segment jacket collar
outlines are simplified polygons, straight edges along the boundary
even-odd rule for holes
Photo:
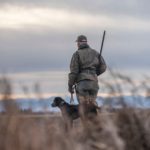
[[[80,45],[78,49],[78,50],[86,48],[89,48],[89,45],[85,43],[81,45]]]

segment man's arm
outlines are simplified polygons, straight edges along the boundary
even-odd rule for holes
[[[96,69],[96,73],[98,76],[105,72],[107,67],[106,63],[103,57],[101,56],[99,56],[99,64]]]
[[[77,77],[79,73],[79,56],[77,52],[75,52],[72,57],[70,65],[70,72],[68,76],[68,89],[70,93],[71,93],[75,92],[73,90],[73,85],[76,83]]]

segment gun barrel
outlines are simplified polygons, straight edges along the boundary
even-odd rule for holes
[[[105,37],[106,31],[104,29],[103,36],[101,46],[100,53],[100,57],[101,57],[103,46]]]

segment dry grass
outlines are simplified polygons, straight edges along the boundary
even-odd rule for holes
[[[1,92],[5,96],[2,98],[6,100],[4,104],[6,111],[6,115],[0,115],[0,150],[59,150],[84,150],[82,149],[91,150],[150,150],[150,111],[148,110],[144,110],[129,108],[122,103],[125,107],[112,113],[110,113],[104,110],[103,113],[99,113],[97,117],[96,117],[91,120],[86,120],[82,124],[79,119],[76,122],[73,129],[67,132],[64,127],[64,123],[61,117],[42,115],[38,116],[32,116],[21,115],[16,104],[12,102],[8,104],[7,100],[11,100],[11,86],[6,78],[3,78],[0,82],[0,86]],[[131,91],[135,96],[138,92],[139,88],[144,87],[146,91],[145,93],[149,95],[149,88],[147,84],[147,77],[140,85],[136,86],[130,78],[111,72],[114,77],[115,85],[111,85],[111,84],[104,81],[103,82],[112,95],[117,92],[123,93],[122,87],[119,85],[118,80],[122,80],[131,86]],[[39,90],[38,84],[35,88],[37,92]],[[37,96],[41,97],[41,94]],[[120,98],[123,100],[123,97]]]
[[[42,150],[40,149],[49,150],[47,149],[56,150],[60,150],[64,149],[67,150],[72,149],[77,150],[81,149],[93,150],[97,149],[102,150],[150,150],[150,130],[149,132],[150,124],[150,111],[127,109],[123,109],[119,111],[112,114],[107,113],[99,114],[99,116],[91,121],[86,121],[82,124],[78,124],[70,131],[66,131],[64,127],[64,123],[61,117],[47,117],[49,116],[44,117],[44,115],[39,117],[28,117],[21,115],[17,114],[13,115],[4,115],[0,117],[1,120],[0,125],[0,149],[5,150]]]

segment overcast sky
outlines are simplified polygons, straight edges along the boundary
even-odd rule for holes
[[[150,63],[150,1],[148,0],[105,0],[58,0],[60,1],[52,0],[0,0],[0,72],[5,71],[9,72],[14,71],[19,71],[52,70],[69,69],[69,65],[72,54],[77,50],[75,40],[78,35],[83,34],[87,36],[89,45],[93,48],[99,51],[100,47],[103,30],[107,30],[103,52],[103,56],[110,67],[130,69],[149,69]]]

